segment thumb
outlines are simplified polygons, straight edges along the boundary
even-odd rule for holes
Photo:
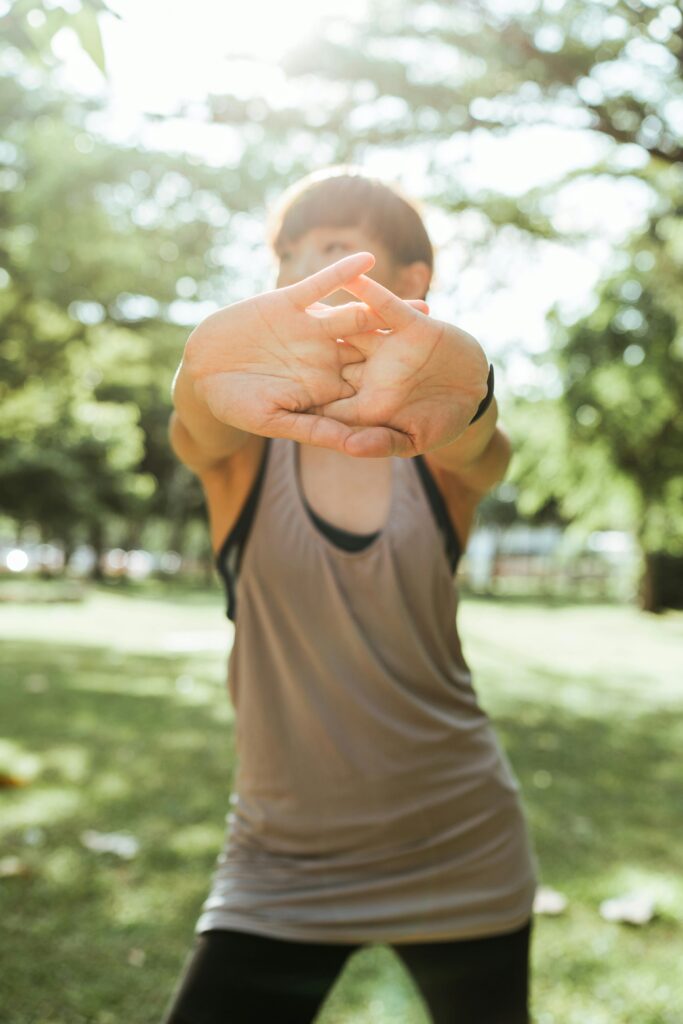
[[[405,434],[385,426],[371,426],[352,429],[351,433],[345,440],[344,449],[347,454],[361,458],[411,457],[416,454],[414,442]]]
[[[358,425],[360,408],[357,394],[355,392],[347,397],[342,397],[333,401],[320,406],[315,407],[315,412],[323,416],[329,417],[341,423],[349,426]],[[347,367],[344,372],[346,376]]]

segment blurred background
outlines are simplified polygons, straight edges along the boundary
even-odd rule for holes
[[[669,0],[315,0],[171,3],[155,0],[0,0],[0,602],[6,734],[0,745],[4,832],[0,892],[8,936],[5,1005],[12,1024],[111,1024],[156,1021],[182,960],[222,835],[232,751],[231,712],[222,693],[229,633],[211,560],[201,490],[169,450],[170,385],[188,333],[208,312],[274,285],[264,226],[267,209],[285,187],[312,170],[345,161],[398,184],[420,201],[437,253],[431,312],[475,334],[494,363],[501,414],[517,452],[507,479],[485,502],[461,572],[463,632],[482,696],[521,780],[545,882],[558,887],[568,907],[540,923],[536,952],[538,1024],[681,1024],[683,1003],[675,954],[683,916],[681,806],[683,607],[683,15]],[[424,1011],[389,953],[376,948],[355,960],[322,1017],[326,1024],[424,1022]],[[601,901],[630,894],[645,901],[647,932],[599,916]]]
[[[171,378],[189,331],[209,312],[274,284],[264,237],[265,210],[286,186],[310,170],[346,161],[398,183],[421,201],[438,251],[432,312],[474,333],[495,363],[503,417],[518,452],[510,476],[483,508],[480,532],[471,547],[462,581],[481,592],[595,593],[656,609],[683,605],[683,287],[683,166],[683,20],[677,6],[657,0],[492,0],[484,2],[294,0],[286,6],[260,0],[241,7],[202,0],[193,3],[0,0],[0,314],[2,382],[0,417],[0,567],[4,575],[145,577],[210,571],[201,491],[169,452],[166,435]]]

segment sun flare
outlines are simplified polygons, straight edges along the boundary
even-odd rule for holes
[[[225,56],[238,55],[271,62],[279,60],[293,45],[312,34],[328,18],[355,19],[367,9],[368,0],[250,0],[242,3],[221,3],[217,0],[195,0],[190,4],[169,4],[167,0],[111,0],[111,8],[120,15],[119,25],[126,36],[144,36],[151,59],[162,57],[165,51],[183,52],[182,67],[203,65]]]
[[[192,0],[191,4],[169,4],[167,0],[109,0],[110,6],[120,17],[103,17],[102,22],[105,49],[111,73],[109,86],[119,98],[128,96],[143,108],[169,113],[180,100],[202,100],[211,92],[229,91],[233,86],[239,91],[244,78],[244,61],[253,62],[252,79],[259,66],[273,69],[294,46],[316,34],[329,19],[346,22],[355,21],[367,11],[370,0],[268,0],[246,0],[242,3],[214,0]]]
[[[270,61],[278,60],[300,40],[314,32],[327,17],[353,16],[361,11],[366,5],[362,0],[286,0],[251,0],[240,7],[236,17],[227,8],[221,12],[217,21],[219,31],[224,31],[224,41],[229,51]]]

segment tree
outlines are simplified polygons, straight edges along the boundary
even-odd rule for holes
[[[100,548],[113,528],[132,542],[151,518],[168,516],[169,487],[178,513],[186,520],[201,514],[201,493],[187,473],[179,475],[166,438],[172,376],[189,330],[174,312],[183,299],[203,298],[202,289],[216,287],[224,268],[214,264],[207,269],[207,255],[218,243],[231,216],[221,199],[220,173],[190,165],[183,158],[115,146],[90,134],[84,127],[85,105],[51,91],[23,88],[20,81],[0,76],[0,179],[0,468],[2,512],[19,520],[37,522],[46,537],[62,538],[69,545],[87,537]]]
[[[515,470],[522,510],[536,514],[550,502],[564,518],[581,521],[586,529],[619,525],[636,532],[650,568],[658,552],[676,553],[680,549],[681,341],[683,334],[680,276],[683,248],[678,220],[683,206],[683,152],[680,113],[683,96],[683,14],[667,0],[550,0],[401,3],[377,0],[366,20],[351,25],[331,24],[324,38],[306,41],[286,60],[286,70],[300,89],[290,88],[290,100],[270,110],[266,92],[260,98],[260,126],[272,137],[301,153],[303,136],[315,134],[316,145],[335,160],[361,161],[368,153],[424,147],[432,200],[455,216],[476,209],[488,225],[481,236],[485,245],[502,229],[539,241],[555,238],[580,244],[585,235],[579,205],[587,187],[639,187],[647,219],[623,252],[615,253],[594,310],[571,324],[563,322],[561,310],[551,318],[553,341],[548,358],[557,368],[562,397],[551,400],[532,391],[513,405],[512,428],[523,440]],[[599,159],[518,195],[499,195],[473,186],[457,169],[467,161],[463,140],[488,133],[501,138],[537,125],[553,125],[603,142]],[[245,124],[255,103],[219,97],[211,99],[211,116],[226,123]],[[650,606],[659,600],[648,585]]]
[[[683,265],[683,233],[678,206],[652,220],[645,234],[634,241],[629,266],[603,283],[596,308],[587,316],[569,325],[556,324],[554,354],[563,376],[563,403],[570,420],[571,458],[580,464],[590,450],[598,450],[613,483],[578,510],[583,517],[610,519],[605,493],[618,488],[624,495],[622,517],[637,536],[646,560],[641,600],[648,610],[658,610],[667,602],[683,603],[683,591],[674,592],[658,574],[662,555],[683,557],[683,412],[680,405],[683,392],[683,320],[679,287]]]
[[[106,73],[105,60],[98,15],[104,12],[111,16],[119,17],[103,0],[81,0],[75,10],[44,3],[39,0],[15,0],[0,15],[0,27],[6,46],[14,48],[40,67],[53,68],[57,62],[51,47],[54,38],[62,29],[67,28],[74,32],[82,48],[102,72]]]
[[[663,482],[678,427],[657,418],[669,401],[678,358],[680,330],[683,314],[674,297],[681,250],[673,227],[683,193],[679,113],[683,99],[683,16],[668,0],[433,0],[374,0],[364,18],[329,19],[320,38],[303,40],[276,73],[261,76],[251,95],[209,96],[205,118],[233,128],[243,150],[230,168],[201,168],[182,157],[117,150],[86,132],[87,105],[47,98],[43,90],[17,100],[5,79],[4,136],[21,156],[3,157],[2,175],[21,178],[0,214],[12,233],[2,257],[10,258],[14,313],[1,313],[25,325],[8,348],[16,360],[17,337],[38,362],[49,355],[56,380],[65,351],[84,344],[91,359],[97,345],[110,352],[123,345],[129,357],[100,364],[103,379],[91,389],[97,402],[136,406],[142,411],[118,430],[145,434],[145,452],[136,462],[134,443],[127,445],[130,472],[165,480],[155,494],[109,505],[135,521],[162,510],[171,465],[165,443],[165,390],[183,330],[169,321],[174,299],[229,301],[262,284],[238,222],[249,210],[257,213],[292,180],[322,164],[385,155],[399,178],[406,152],[419,155],[428,185],[425,197],[450,214],[454,236],[476,215],[477,227],[464,260],[497,239],[582,245],[588,232],[581,218],[581,200],[589,188],[638,188],[647,220],[632,243],[615,255],[595,309],[571,323],[560,309],[554,318],[551,354],[564,395],[560,400],[529,388],[514,405],[511,426],[526,438],[516,464],[520,508],[532,511],[547,501],[587,526],[635,525],[645,550],[672,549],[669,513],[679,491]],[[485,190],[466,173],[469,141],[482,137],[502,139],[544,124],[602,143],[596,158],[520,193]],[[20,0],[8,39],[23,50],[28,29],[40,34],[37,51],[44,54],[57,21],[38,0]],[[644,406],[645,433],[623,429],[606,393],[616,385]],[[48,342],[36,328],[57,311],[70,321]],[[534,436],[542,417],[555,441],[547,454]],[[637,448],[645,436],[662,456],[655,469]],[[656,335],[657,341],[638,337],[637,314]],[[68,153],[63,174],[48,153]],[[45,20],[30,26],[26,13],[41,8]],[[42,302],[30,323],[21,310]],[[661,401],[639,393],[644,380]],[[40,246],[28,241],[39,223]],[[91,0],[90,11],[104,10],[100,0]],[[454,321],[458,310],[457,290],[452,297]],[[638,346],[647,354],[638,367]]]

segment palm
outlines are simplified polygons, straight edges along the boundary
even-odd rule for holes
[[[196,377],[202,381],[200,388],[212,412],[218,419],[257,433],[263,433],[287,413],[306,412],[313,406],[349,396],[354,390],[342,377],[342,369],[353,358],[362,359],[362,355],[349,345],[335,344],[335,339],[322,333],[306,337],[311,327],[297,322],[302,317],[275,293],[266,293],[244,304],[246,308],[232,307],[229,345],[218,336],[202,346],[202,367],[200,372],[195,365]]]
[[[343,378],[354,386],[356,394],[326,404],[320,411],[345,423],[377,428],[371,436],[378,451],[368,451],[368,435],[359,435],[348,445],[349,453],[358,454],[359,441],[363,443],[363,454],[385,454],[388,447],[392,454],[410,456],[444,445],[454,440],[465,430],[485,393],[488,364],[482,349],[470,335],[450,325],[423,315],[368,278],[362,278],[348,289],[378,311],[391,330],[367,332],[353,338],[353,346],[364,354],[366,360],[350,363],[341,370]]]

